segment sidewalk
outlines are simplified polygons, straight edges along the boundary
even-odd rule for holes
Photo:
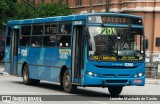
[[[5,69],[0,67],[0,76],[9,76],[9,74],[5,71],[3,70]]]
[[[3,75],[4,68],[0,68],[0,75]]]
[[[160,86],[160,79],[152,78],[146,78],[146,80],[145,84],[159,84]]]

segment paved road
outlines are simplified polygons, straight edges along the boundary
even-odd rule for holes
[[[91,88],[93,87],[85,88],[78,88],[78,91],[74,94],[70,94],[63,92],[62,88],[57,84],[48,82],[42,81],[39,86],[28,86],[23,84],[22,82],[22,78],[19,77],[6,75],[7,76],[0,76],[0,95],[22,95],[26,97],[27,97],[27,95],[31,96],[32,95],[36,95],[37,97],[40,95],[45,95],[45,96],[41,96],[43,100],[43,98],[55,101],[54,104],[76,104],[74,103],[78,104],[83,103],[78,101],[83,101],[84,104],[117,104],[121,103],[123,104],[127,103],[127,102],[119,101],[111,101],[111,97],[108,92],[107,88]],[[146,86],[142,87],[135,86],[129,87],[125,87],[120,97],[129,97],[126,95],[129,95],[131,97],[136,97],[133,95],[148,95],[146,96],[152,95],[159,95],[160,89],[160,85],[156,84],[146,84]],[[3,101],[2,104],[23,104],[21,103],[23,102],[19,102],[13,101],[15,102],[9,102]],[[44,102],[33,102],[33,104],[44,104]],[[153,102],[149,102],[149,101],[145,103],[151,104]],[[23,103],[24,104],[32,104],[30,103],[24,102]],[[133,104],[135,102],[128,102],[129,103]],[[51,103],[53,104],[53,102],[49,102],[49,101],[46,103]],[[154,104],[159,103],[154,101]],[[50,95],[51,96],[46,96],[48,95]],[[149,97],[151,98],[153,96]]]
[[[0,78],[0,97],[6,95],[14,95],[14,102],[10,101],[1,101],[0,104],[46,104],[92,104],[128,104],[128,103],[132,104],[136,103],[149,104],[155,103],[153,104],[159,104],[159,101],[121,101],[121,99],[116,99],[116,101],[113,99],[111,98],[116,98],[110,96],[108,91],[107,88],[95,88],[91,87],[83,88],[79,87],[77,92],[74,94],[70,94],[63,92],[63,91],[59,84],[43,81],[41,82],[39,86],[28,86],[23,84],[22,82],[22,78],[5,74],[3,76],[1,73]],[[147,83],[146,86],[142,86],[140,87],[136,86],[132,86],[124,87],[124,89],[120,96],[118,97],[122,98],[126,97],[129,98],[131,97],[136,98],[135,95],[148,95],[143,97],[152,98],[157,96],[148,96],[151,95],[160,95],[160,84],[158,83]],[[38,98],[39,96],[39,99],[43,100],[47,99],[48,100],[52,100],[54,101],[32,102],[17,102],[18,96],[20,96],[24,98],[23,100],[25,100],[26,97],[31,97],[34,95]],[[0,72],[1,72],[5,69],[1,68],[0,67]],[[141,98],[143,96],[138,96],[138,98]],[[0,100],[2,99],[1,97]]]

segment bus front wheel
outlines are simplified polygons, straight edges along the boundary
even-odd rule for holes
[[[68,70],[67,69],[64,73],[63,78],[63,87],[64,91],[68,93],[72,93],[76,91],[77,87],[77,86],[72,84],[71,81],[70,75]]]
[[[109,93],[114,96],[117,96],[122,92],[123,86],[109,86],[108,89]]]
[[[23,83],[27,85],[38,85],[40,81],[41,80],[33,79],[29,78],[29,72],[28,65],[26,64],[23,69]]]

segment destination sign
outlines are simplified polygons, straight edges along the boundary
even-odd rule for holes
[[[132,61],[139,60],[138,57],[128,56],[122,56],[124,57],[120,57],[119,60],[125,61],[126,60]]]
[[[106,16],[102,15],[103,16],[98,15],[100,16],[89,16],[88,18],[88,22],[91,23],[96,23],[111,24],[129,24],[142,25],[142,19],[137,17],[132,17],[118,16],[110,16],[104,15]]]
[[[114,56],[94,56],[94,60],[110,60],[115,61],[116,59],[116,57]]]
[[[124,17],[102,17],[102,22],[105,23],[119,24],[125,24],[129,23],[128,18]]]

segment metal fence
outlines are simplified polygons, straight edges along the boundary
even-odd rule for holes
[[[160,53],[147,53],[146,60],[146,72],[145,73],[146,77],[151,78],[160,78]]]

